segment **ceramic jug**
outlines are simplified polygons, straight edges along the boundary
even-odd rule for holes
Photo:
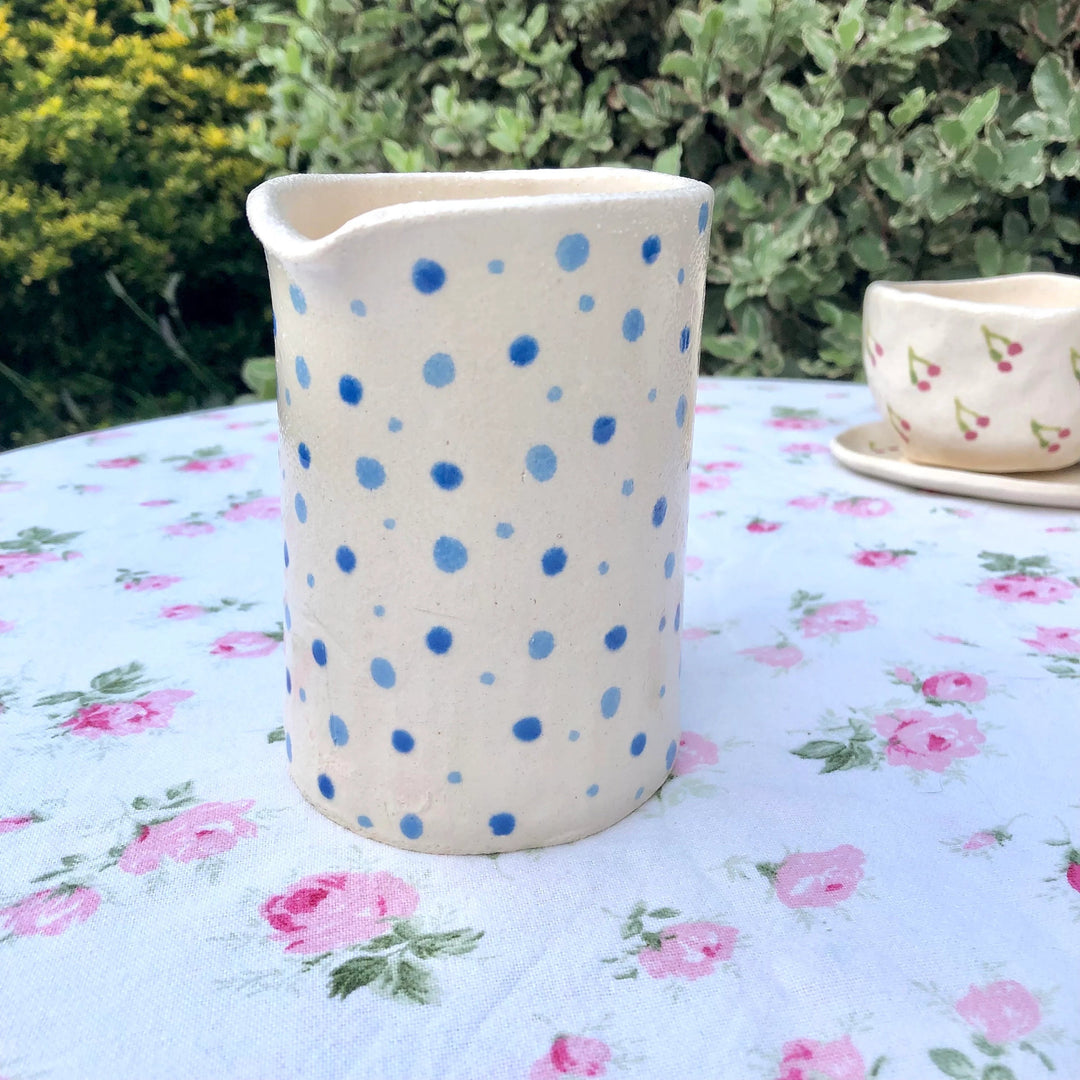
[[[285,565],[285,746],[294,783],[317,810],[351,830],[400,847],[439,853],[497,852],[575,840],[617,822],[656,792],[672,768],[679,742],[679,647],[690,450],[712,191],[698,182],[624,168],[409,175],[297,175],[268,180],[248,198],[248,220],[266,251],[275,320]]]

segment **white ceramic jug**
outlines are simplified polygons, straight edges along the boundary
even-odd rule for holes
[[[679,645],[690,448],[712,191],[698,182],[621,168],[472,174],[287,176],[264,183],[248,198],[249,221],[266,250],[275,318],[285,545],[286,748],[296,786],[319,811],[356,832],[402,847],[441,853],[493,852],[572,841],[614,823],[650,797],[672,769],[679,733]]]

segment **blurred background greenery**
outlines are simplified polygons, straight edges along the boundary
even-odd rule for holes
[[[692,176],[712,184],[717,194],[703,341],[704,372],[853,378],[860,368],[860,295],[872,278],[944,278],[1054,269],[1080,273],[1080,0],[555,0],[548,4],[506,0],[0,0],[0,446],[9,447],[120,421],[273,393],[272,367],[243,361],[271,351],[270,312],[262,256],[243,219],[244,196],[262,178],[286,170],[346,171],[561,167],[616,163]]]

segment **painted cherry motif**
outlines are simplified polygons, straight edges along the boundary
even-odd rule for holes
[[[910,381],[921,392],[927,392],[932,388],[929,380],[938,376],[942,373],[942,368],[937,364],[919,355],[909,345],[908,354],[908,364]],[[915,365],[919,365],[923,368],[921,376]]]
[[[884,355],[884,348],[873,336],[867,328],[865,336],[865,350],[870,359],[871,365],[876,367],[877,359]]]
[[[1070,361],[1073,373],[1079,382],[1080,380],[1080,351],[1074,348],[1070,348]]]
[[[1057,440],[1063,440],[1070,437],[1072,433],[1068,427],[1059,427],[1054,424],[1043,424],[1033,418],[1030,424],[1032,433],[1037,440],[1040,447],[1050,453],[1057,453],[1061,448],[1061,443]]]
[[[906,442],[910,441],[908,434],[911,429],[910,423],[896,412],[888,403],[886,406],[888,418],[893,427],[897,432],[902,440]]]
[[[1022,353],[1023,349],[1022,345],[1004,335],[990,331],[984,324],[981,328],[986,344],[990,359],[996,363],[999,371],[1007,373],[1013,369],[1013,364],[1005,356],[1014,357]]]
[[[974,441],[979,436],[974,427],[985,428],[991,423],[989,417],[965,406],[958,397],[954,399],[956,422],[966,441]]]

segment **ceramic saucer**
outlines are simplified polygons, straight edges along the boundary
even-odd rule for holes
[[[834,438],[830,445],[831,452],[840,463],[861,474],[924,490],[1029,505],[1080,509],[1080,464],[1054,471],[1007,474],[983,473],[917,464],[904,459],[895,432],[886,422],[878,421],[849,428]]]

